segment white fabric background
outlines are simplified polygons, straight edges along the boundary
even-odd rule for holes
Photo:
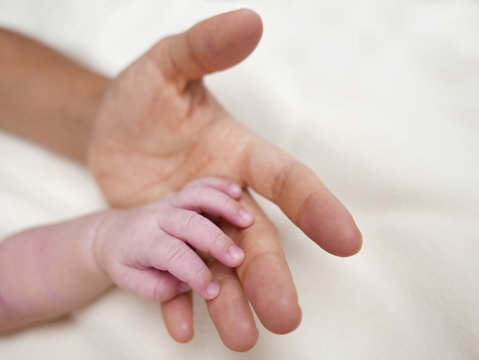
[[[260,339],[253,350],[245,354],[232,353],[222,345],[201,301],[195,299],[195,339],[184,346],[168,338],[157,306],[116,290],[69,319],[41,326],[0,339],[0,359],[196,359],[479,359],[479,140],[479,1],[470,0],[429,1],[411,0],[357,0],[155,1],[0,0],[0,23],[40,38],[92,67],[113,76],[162,36],[186,29],[196,21],[230,9],[249,6],[263,17],[265,30],[261,45],[248,60],[231,70],[208,77],[207,84],[229,111],[259,134],[285,149],[312,167],[352,212],[364,235],[364,248],[356,257],[341,259],[328,255],[295,229],[275,207],[262,201],[278,228],[296,282],[304,319],[298,331],[278,337],[260,327]],[[101,208],[105,205],[90,175],[80,166],[0,132],[0,238],[31,225],[55,221]]]

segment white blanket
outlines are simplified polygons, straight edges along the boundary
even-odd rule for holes
[[[470,0],[429,1],[399,0],[295,0],[218,1],[154,0],[146,1],[0,0],[0,24],[28,33],[107,74],[114,75],[162,36],[184,30],[199,20],[224,11],[248,6],[263,16],[265,32],[257,51],[241,65],[206,79],[211,90],[235,117],[309,165],[351,210],[364,236],[364,247],[358,255],[344,260],[327,254],[291,225],[276,207],[261,201],[277,225],[297,287],[303,312],[303,322],[295,332],[279,337],[260,327],[260,338],[255,348],[246,354],[233,353],[222,345],[201,301],[195,298],[195,338],[190,344],[176,344],[167,334],[157,305],[116,290],[69,318],[0,338],[0,359],[143,359],[479,359],[479,1]],[[0,238],[31,225],[64,219],[106,206],[88,171],[68,161],[2,132],[0,136]]]

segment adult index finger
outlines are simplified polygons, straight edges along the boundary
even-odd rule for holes
[[[246,183],[260,194],[277,204],[288,217],[309,237],[329,253],[339,256],[349,256],[358,252],[362,244],[362,236],[351,215],[341,202],[336,198],[310,169],[277,147],[261,139],[257,138],[250,151],[246,173]]]

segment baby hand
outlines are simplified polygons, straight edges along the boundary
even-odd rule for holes
[[[95,240],[94,250],[98,263],[102,268],[117,285],[140,296],[156,301],[164,301],[192,288],[205,299],[213,299],[220,293],[220,286],[203,260],[191,247],[209,253],[228,267],[238,267],[243,261],[244,253],[223,231],[210,220],[199,212],[213,216],[219,216],[236,226],[245,228],[253,224],[253,217],[239,202],[242,190],[239,186],[218,178],[204,178],[188,184],[179,192],[171,194],[160,200],[131,210],[112,210],[105,213],[99,225]]]

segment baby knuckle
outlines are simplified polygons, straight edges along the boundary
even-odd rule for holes
[[[198,227],[200,222],[200,219],[198,214],[193,212],[188,212],[190,213],[183,215],[180,221],[180,226],[185,229]]]
[[[155,301],[164,301],[170,298],[175,295],[173,290],[164,280],[160,280],[158,281],[157,281],[153,288],[152,293],[152,300]]]
[[[167,255],[167,263],[185,263],[187,260],[189,256],[189,249],[187,246],[180,242],[171,245],[168,250]]]
[[[215,235],[212,241],[211,246],[212,249],[219,248],[219,247],[223,248],[224,246],[224,244],[226,244],[230,242],[228,236],[225,235],[222,231],[218,231]]]
[[[178,195],[179,194],[175,192],[171,192],[173,193],[170,193],[163,198],[165,202],[173,206],[175,206],[175,200],[177,199]]]
[[[238,202],[233,199],[229,197],[225,194],[218,194],[217,199],[218,197],[218,204],[220,208],[226,209],[231,208],[235,208],[238,204]]]
[[[202,199],[204,194],[205,194],[205,189],[204,185],[200,184],[196,184],[198,185],[191,187],[185,191],[184,195],[195,199]]]
[[[197,264],[192,265],[191,272],[192,278],[199,280],[206,278],[208,276],[208,272],[204,263],[200,262]]]
[[[164,293],[164,289],[163,285],[161,281],[159,281],[153,286],[152,293],[152,300],[155,301],[162,301],[163,299]]]

